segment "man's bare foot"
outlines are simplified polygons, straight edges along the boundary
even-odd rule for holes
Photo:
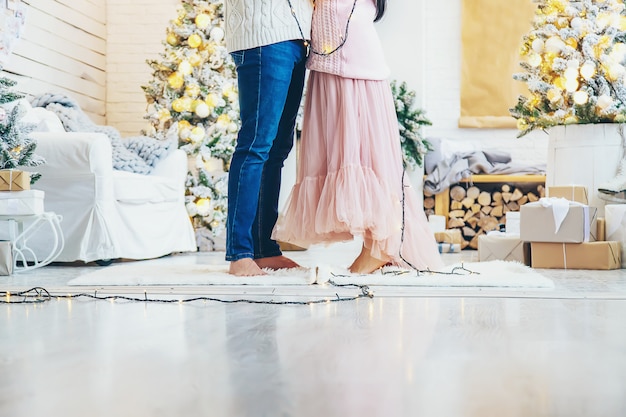
[[[282,255],[278,256],[254,259],[259,268],[267,268],[275,270],[281,269],[292,268],[297,268],[301,266],[289,258]]]
[[[267,273],[261,269],[253,259],[249,258],[245,258],[235,261],[230,262],[229,272],[230,274],[238,276],[248,276],[267,275]]]
[[[377,270],[387,264],[388,261],[381,260],[376,258],[372,257],[369,250],[363,246],[361,252],[349,268],[350,273],[365,274],[369,274]]]

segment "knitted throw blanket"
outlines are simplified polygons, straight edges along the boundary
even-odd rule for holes
[[[136,136],[122,139],[118,130],[110,126],[96,125],[82,110],[76,101],[62,94],[44,94],[34,98],[30,104],[34,107],[42,107],[55,113],[61,121],[66,131],[75,132],[94,132],[106,134],[110,140],[112,148],[113,169],[143,174],[149,174],[158,161],[175,149],[175,144],[171,141],[163,141],[147,136]]]

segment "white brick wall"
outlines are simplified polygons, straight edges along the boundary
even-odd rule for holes
[[[425,130],[428,136],[447,138],[458,141],[460,145],[478,148],[498,149],[510,152],[517,161],[530,163],[545,162],[547,157],[547,135],[541,132],[516,140],[517,131],[508,129],[487,130],[483,129],[458,129],[457,124],[460,113],[461,0],[390,0],[388,8],[388,13],[378,27],[392,73],[392,78],[405,81],[418,93],[418,105],[423,106],[434,125]],[[158,58],[158,54],[163,51],[162,43],[169,20],[175,17],[178,0],[163,0],[159,3],[140,0],[130,3],[123,0],[107,0],[107,26],[108,40],[107,63],[108,80],[107,87],[107,122],[116,127],[125,135],[136,135],[145,125],[143,118],[146,108],[145,98],[140,87],[150,79],[151,70],[145,62],[149,58]]]
[[[461,19],[461,0],[448,0],[436,1],[418,0],[426,3],[425,8],[426,20],[425,50],[422,56],[426,63],[424,79],[425,108],[429,117],[433,122],[433,126],[425,130],[428,136],[447,138],[460,141],[467,146],[470,141],[474,147],[481,149],[497,149],[510,152],[514,159],[522,163],[545,163],[547,158],[547,150],[548,136],[542,132],[537,132],[520,139],[516,139],[517,131],[513,129],[459,129],[457,123],[460,115]]]
[[[422,106],[433,125],[425,129],[425,135],[459,141],[458,146],[476,149],[497,149],[510,152],[514,159],[522,163],[544,163],[547,158],[547,135],[542,132],[537,132],[520,139],[516,139],[517,131],[513,129],[461,129],[457,127],[460,114],[461,0],[443,0],[439,1],[417,0],[391,0],[388,6],[388,13],[378,27],[392,72],[392,78],[406,81],[411,88],[416,91],[419,98],[418,105]]]

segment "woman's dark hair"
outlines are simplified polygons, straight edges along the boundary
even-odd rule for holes
[[[376,2],[376,15],[374,21],[375,22],[379,21],[383,16],[386,10],[387,0],[375,0]]]

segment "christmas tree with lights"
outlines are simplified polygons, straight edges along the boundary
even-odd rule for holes
[[[146,117],[151,123],[151,130],[145,134],[163,139],[173,136],[178,138],[179,148],[184,149],[192,161],[186,184],[186,207],[193,222],[200,250],[213,250],[214,238],[222,234],[225,228],[227,208],[227,175],[222,171],[227,171],[230,159],[233,153],[240,122],[235,67],[224,43],[224,29],[223,0],[200,1],[196,0],[184,0],[178,8],[177,17],[171,20],[166,32],[165,51],[160,54],[162,60],[148,60],[154,78],[143,88],[149,107]]]
[[[8,103],[12,103],[24,96],[13,91],[16,82],[6,77],[0,77],[0,169],[17,169],[22,166],[37,166],[44,163],[44,159],[34,153],[37,145],[35,141],[29,137],[29,133],[35,128],[35,125],[24,123],[19,120],[24,116],[24,111],[21,106],[15,105],[8,111],[2,106]],[[30,173],[30,184],[35,183],[40,177],[40,173]]]
[[[602,123],[626,123],[626,15],[624,2],[616,0],[591,0],[579,1],[557,0],[535,0],[537,7],[533,21],[533,29],[524,37],[520,52],[523,60],[520,64],[524,71],[514,75],[514,79],[525,82],[529,92],[527,96],[520,96],[515,107],[510,110],[512,115],[516,119],[520,137],[535,129],[543,129],[558,125]]]

